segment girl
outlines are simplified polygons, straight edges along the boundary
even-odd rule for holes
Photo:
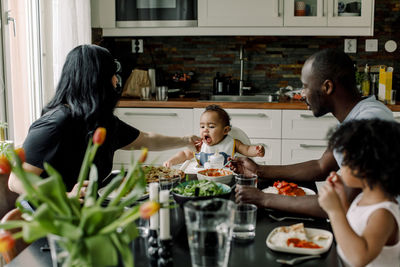
[[[345,266],[399,266],[400,252],[400,210],[395,198],[400,192],[400,181],[398,176],[400,172],[400,143],[399,139],[400,133],[400,123],[380,120],[356,120],[344,124],[332,135],[329,141],[329,147],[339,153],[343,153],[343,160],[340,175],[332,171],[321,191],[318,200],[320,205],[328,214],[338,246],[338,253]],[[349,206],[344,189],[344,185],[349,187],[358,188],[362,191]]]

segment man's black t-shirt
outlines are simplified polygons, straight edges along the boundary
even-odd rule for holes
[[[72,189],[77,180],[89,139],[92,138],[93,132],[88,132],[84,120],[73,118],[68,107],[64,106],[60,106],[55,109],[49,111],[31,125],[23,146],[26,156],[26,162],[44,170],[44,162],[47,162],[61,174],[68,191]],[[107,132],[104,144],[100,146],[95,157],[94,162],[98,170],[98,177],[100,181],[108,175],[112,168],[113,157],[115,151],[133,142],[138,136],[140,132],[135,128],[123,122],[114,115],[105,127]],[[46,178],[48,174],[44,171],[41,176]]]

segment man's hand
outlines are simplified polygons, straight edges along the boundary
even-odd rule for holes
[[[258,189],[254,187],[236,185],[235,192],[235,199],[236,203],[240,204],[245,203],[249,203],[254,204],[258,206],[263,206],[263,202],[264,196],[265,198],[267,194],[264,193]]]
[[[259,145],[257,146],[256,147],[257,156],[259,157],[264,157],[265,154],[265,150],[264,146],[260,145]]]
[[[229,165],[228,166],[230,169],[236,173],[241,174],[243,174],[247,176],[250,176],[254,174],[257,174],[258,166],[254,161],[248,158],[240,157],[236,158],[231,158],[231,161]]]
[[[195,135],[191,135],[193,136],[187,136],[183,137],[187,144],[187,147],[192,151],[193,151],[197,152],[201,146],[202,139],[199,137]]]

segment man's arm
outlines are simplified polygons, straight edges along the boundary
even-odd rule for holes
[[[325,180],[331,171],[335,171],[339,169],[339,168],[331,150],[326,150],[323,154],[321,158],[317,160],[312,160],[300,163],[288,165],[258,165],[257,174],[261,179],[270,179],[277,178],[295,182]]]

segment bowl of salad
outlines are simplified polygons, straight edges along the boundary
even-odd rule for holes
[[[193,180],[187,181],[182,183],[178,185],[172,190],[172,194],[174,199],[178,204],[182,205],[186,202],[190,200],[202,200],[216,198],[222,198],[229,199],[231,194],[231,189],[228,185],[216,182],[205,180]]]

